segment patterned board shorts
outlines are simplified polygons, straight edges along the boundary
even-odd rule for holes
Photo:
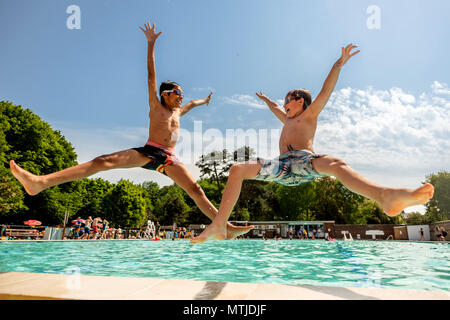
[[[317,172],[312,165],[312,160],[326,155],[318,155],[308,150],[296,150],[287,152],[272,160],[268,160],[257,158],[257,161],[262,164],[262,166],[258,174],[253,180],[273,181],[286,186],[295,186],[310,182],[316,178],[326,176]]]

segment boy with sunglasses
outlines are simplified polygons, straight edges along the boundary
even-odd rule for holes
[[[114,153],[100,156],[88,162],[81,164],[47,175],[37,176],[21,168],[11,159],[10,168],[12,173],[21,183],[28,194],[34,195],[50,187],[90,176],[99,172],[117,168],[124,168],[141,167],[151,170],[155,170],[169,177],[189,194],[203,213],[212,220],[217,215],[218,211],[207,198],[199,185],[176,156],[174,150],[177,140],[180,125],[179,121],[180,117],[196,107],[205,104],[209,104],[212,93],[205,99],[192,100],[182,107],[183,93],[181,88],[177,83],[169,81],[163,82],[160,87],[160,101],[157,95],[154,48],[156,40],[162,32],[155,33],[155,24],[152,28],[148,22],[142,29],[147,39],[148,47],[147,67],[148,71],[149,113],[150,121],[149,138],[145,146],[121,151]],[[248,232],[253,226],[244,227],[231,225],[227,223],[227,236],[231,239]]]
[[[315,154],[313,150],[313,141],[317,125],[318,116],[326,104],[334,89],[341,69],[352,56],[356,55],[360,51],[350,52],[357,47],[351,44],[346,47],[342,47],[342,54],[338,61],[334,64],[317,98],[312,102],[311,95],[307,89],[297,89],[289,91],[286,96],[283,109],[262,93],[255,94],[267,104],[270,109],[284,125],[279,142],[280,156],[272,160],[266,160],[258,158],[256,162],[252,161],[233,165],[230,170],[227,184],[225,188],[217,217],[213,221],[199,236],[191,240],[192,244],[214,239],[221,240],[227,238],[227,231],[225,227],[232,210],[239,197],[243,179],[251,179],[276,182],[288,186],[298,185],[309,182],[317,177],[326,176],[333,176],[340,180],[351,191],[358,193],[376,201],[380,204],[386,214],[390,216],[395,216],[401,213],[404,208],[425,203],[433,196],[434,187],[428,183],[416,189],[398,189],[382,187],[368,180],[353,170],[342,160],[332,156]]]

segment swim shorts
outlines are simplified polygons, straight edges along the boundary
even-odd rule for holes
[[[317,172],[312,165],[312,160],[326,155],[318,155],[308,150],[294,150],[283,154],[272,160],[268,160],[257,158],[257,161],[263,165],[254,180],[273,181],[286,186],[295,186],[310,182],[318,177],[327,176]]]
[[[148,141],[144,147],[137,148],[133,148],[133,149],[145,155],[152,160],[142,167],[149,170],[154,170],[166,175],[165,168],[169,165],[176,163],[180,163],[180,160],[176,156],[174,151],[172,148],[166,147],[152,141]]]

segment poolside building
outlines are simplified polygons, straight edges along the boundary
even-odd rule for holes
[[[292,231],[294,238],[297,238],[302,227],[306,230],[309,238],[313,238],[314,230],[316,231],[315,236],[318,239],[323,239],[328,236],[329,232],[332,232],[335,221],[230,221],[230,223],[237,225],[254,225],[254,229],[248,233],[248,237],[253,238],[273,238],[277,235],[278,237],[287,238],[289,237],[289,231]]]
[[[381,224],[352,225],[344,224],[335,224],[335,221],[229,221],[233,224],[238,225],[253,225],[256,227],[245,236],[251,238],[274,238],[275,236],[283,238],[289,238],[289,231],[292,230],[294,238],[298,238],[299,230],[303,227],[307,232],[308,238],[312,239],[314,230],[316,230],[315,239],[323,239],[329,236],[338,239],[344,239],[344,235],[352,238],[355,240],[384,240],[388,239],[397,240],[408,240],[409,238],[407,225]]]

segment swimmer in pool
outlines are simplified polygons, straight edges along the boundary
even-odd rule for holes
[[[53,173],[41,176],[37,176],[21,168],[11,159],[10,164],[10,169],[12,173],[21,183],[28,194],[35,195],[47,188],[71,181],[87,177],[102,171],[118,168],[142,167],[149,170],[155,170],[169,177],[189,194],[203,213],[212,220],[217,215],[218,211],[207,198],[203,190],[176,156],[174,150],[178,136],[181,117],[194,108],[205,104],[209,104],[212,93],[206,98],[191,101],[182,106],[183,96],[183,91],[180,85],[170,81],[162,82],[159,88],[159,101],[157,93],[157,88],[154,52],[155,42],[162,32],[156,33],[154,24],[147,23],[142,30],[146,37],[148,45],[148,56],[147,61],[148,77],[149,109],[150,124],[148,141],[143,147],[133,148],[106,155],[102,155],[88,162],[81,164]],[[227,234],[230,239],[234,238],[251,230],[254,226],[234,226],[228,222],[227,227]]]
[[[378,202],[386,214],[392,217],[399,215],[406,207],[427,203],[434,194],[434,186],[428,183],[416,189],[396,188],[389,188],[378,185],[370,181],[352,169],[342,160],[333,156],[316,154],[313,149],[313,141],[317,126],[318,117],[333,92],[341,70],[350,58],[360,51],[351,51],[358,47],[351,44],[341,50],[341,56],[333,66],[318,96],[313,102],[310,92],[305,89],[295,89],[288,92],[282,108],[262,93],[255,93],[259,98],[264,101],[279,120],[284,124],[279,141],[280,156],[272,160],[266,160],[258,158],[256,162],[252,161],[236,164],[231,167],[226,187],[223,194],[218,214],[211,224],[196,238],[191,239],[191,243],[198,243],[213,239],[222,240],[227,238],[227,231],[225,227],[232,210],[239,197],[244,178],[266,181],[273,181],[288,186],[298,185],[312,181],[317,177],[328,176],[334,176],[344,184],[350,190]]]

